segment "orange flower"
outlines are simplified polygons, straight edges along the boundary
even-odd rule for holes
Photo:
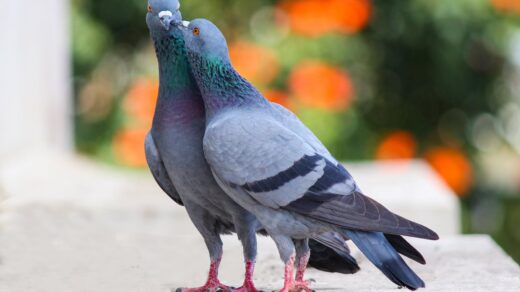
[[[368,0],[334,0],[336,8],[335,10],[336,16],[340,21],[339,30],[345,33],[354,33],[361,30],[368,24],[371,14],[372,7],[371,6],[371,2]]]
[[[317,36],[332,31],[336,28],[336,24],[335,19],[329,17],[328,13],[325,12],[329,10],[327,5],[329,1],[325,0],[304,0],[300,1],[284,1],[280,6],[281,9],[287,13],[290,28],[296,33],[309,36]]]
[[[430,164],[444,180],[458,195],[463,196],[467,193],[472,183],[473,174],[471,165],[466,155],[461,151],[455,148],[443,147],[438,147],[427,152],[425,156],[427,160]]]
[[[376,159],[412,159],[416,153],[417,145],[413,135],[408,132],[404,131],[396,131],[389,134],[382,140],[377,149],[376,154]]]
[[[141,78],[134,82],[124,100],[123,106],[126,112],[140,125],[146,128],[150,126],[153,118],[158,92],[159,83],[157,79]]]
[[[133,167],[144,167],[147,165],[146,160],[144,149],[144,141],[147,133],[147,129],[122,129],[113,137],[113,144],[112,144],[115,157],[121,163],[128,166]]]
[[[352,100],[354,92],[352,84],[349,75],[341,69],[324,63],[319,61],[306,61],[295,67],[289,78],[289,84],[291,91],[304,105],[332,111],[341,111],[347,109]]]
[[[292,106],[290,100],[288,96],[285,92],[277,90],[266,90],[262,92],[265,97],[270,101],[281,105],[288,109],[292,109]]]
[[[280,3],[280,8],[287,14],[291,29],[296,33],[309,36],[317,36],[334,31],[346,33],[353,33],[358,31],[365,27],[369,20],[371,13],[371,2],[368,0],[287,0]]]
[[[276,78],[278,74],[279,68],[278,60],[272,51],[267,48],[251,43],[243,41],[240,41],[232,44],[229,48],[230,57],[233,65],[240,74],[252,82],[258,84],[267,84]]]
[[[491,0],[491,3],[494,8],[501,11],[511,12],[515,13],[520,14],[520,1],[516,0]]]

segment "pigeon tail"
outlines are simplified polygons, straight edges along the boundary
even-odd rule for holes
[[[389,280],[401,287],[405,287],[411,290],[415,290],[419,288],[425,287],[425,283],[404,261],[387,239],[383,233],[379,232],[370,232],[345,230],[345,235],[349,237],[357,246],[361,251],[379,270],[385,274]]]
[[[422,254],[409,243],[406,239],[399,235],[385,234],[385,237],[398,253],[407,257],[415,261],[424,265],[426,262]]]
[[[327,234],[321,235],[309,241],[309,245],[311,252],[308,265],[316,269],[326,272],[348,274],[353,274],[359,271],[360,269],[355,259],[350,253],[350,251],[344,241],[336,240]]]

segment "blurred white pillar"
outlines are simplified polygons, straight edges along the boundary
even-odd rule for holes
[[[0,0],[0,60],[0,158],[12,158],[34,152],[59,151],[69,151],[72,147],[71,83],[69,45],[69,7],[68,0]]]

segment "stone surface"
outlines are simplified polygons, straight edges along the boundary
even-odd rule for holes
[[[187,217],[183,208],[177,206],[163,194],[147,173],[122,171],[73,157],[45,155],[13,161],[0,169],[0,182],[5,188],[4,200],[0,204],[0,291],[89,291],[101,292],[134,291],[171,291],[178,287],[199,285],[204,281],[208,263],[207,254],[204,244]],[[427,266],[410,263],[427,284],[429,291],[520,291],[520,269],[486,236],[460,236],[449,234],[455,232],[446,229],[440,241],[413,241],[429,262]],[[394,168],[392,177],[381,176],[381,165],[357,164],[349,167],[365,190],[397,212],[412,208],[410,219],[418,219],[413,215],[415,207],[423,210],[442,204],[431,198],[425,199],[426,205],[422,206],[418,197],[443,187],[438,181],[430,181],[431,177],[419,175],[426,166],[418,161],[406,166],[413,168],[399,174]],[[328,274],[316,271],[309,272],[308,276],[316,281],[313,285],[319,290],[356,291],[396,291],[396,287],[371,265],[358,251],[354,250],[355,257],[359,259],[362,271],[354,275]],[[283,269],[272,240],[261,237],[259,244],[259,255],[256,279],[260,287],[272,290],[281,286]],[[239,286],[243,273],[241,247],[235,237],[227,236],[225,240],[225,253],[221,274],[224,282]],[[383,196],[383,192],[404,198],[408,193],[415,198],[399,202]],[[435,221],[447,221],[438,226],[454,224],[451,217],[445,214],[435,217]],[[429,225],[435,222],[424,217],[423,223]],[[388,169],[389,163],[382,168]]]

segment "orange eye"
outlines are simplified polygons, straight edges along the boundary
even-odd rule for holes
[[[197,27],[193,29],[193,33],[195,36],[199,36],[200,34],[200,29]]]
[[[147,10],[148,12],[152,12],[152,6],[149,4],[148,3]]]

